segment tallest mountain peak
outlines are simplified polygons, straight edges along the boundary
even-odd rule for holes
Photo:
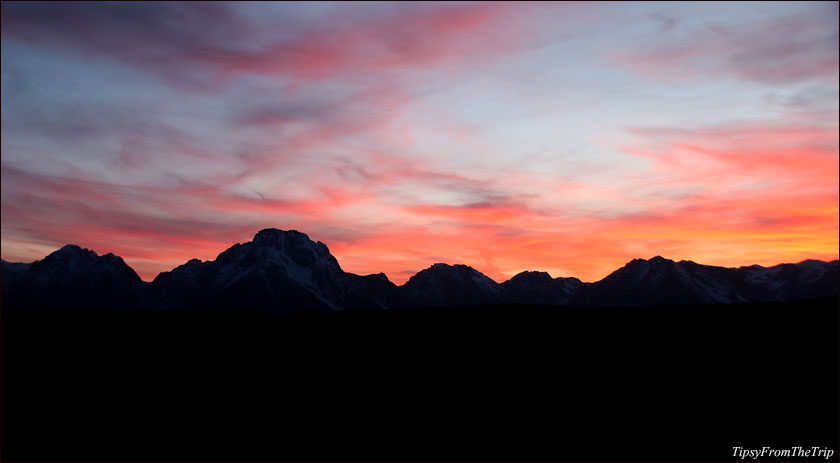
[[[69,255],[78,256],[85,255],[95,257],[98,255],[95,252],[89,249],[80,247],[80,246],[73,244],[67,244],[55,252],[62,255]]]
[[[357,275],[345,273],[324,244],[310,239],[306,234],[293,230],[287,231],[268,227],[256,233],[252,241],[234,245],[220,254],[215,260],[185,265],[159,275],[153,283],[161,306],[202,309],[229,308],[276,311],[315,310],[340,310],[348,308],[386,308],[395,286],[386,279],[361,277]]]
[[[674,263],[674,261],[663,257],[658,255],[648,260],[649,263],[656,264],[660,264],[658,265],[669,263]]]
[[[305,234],[296,230],[289,230],[287,231],[274,228],[266,228],[257,233],[250,244],[250,247],[266,250],[271,249],[284,254],[288,254],[295,260],[302,258],[301,253],[307,256],[311,255],[320,259],[326,259],[334,261],[326,245],[319,241],[313,241]],[[311,257],[305,257],[306,261]]]
[[[275,244],[286,239],[287,237],[302,238],[308,240],[310,239],[307,235],[296,230],[291,230],[287,231],[274,228],[266,228],[256,233],[252,241],[259,244]]]

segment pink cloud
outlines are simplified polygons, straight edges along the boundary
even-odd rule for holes
[[[360,15],[353,8],[339,9],[305,28],[290,19],[279,18],[271,24],[257,28],[236,9],[225,3],[152,5],[108,4],[100,6],[100,14],[90,15],[84,5],[62,4],[47,7],[37,4],[3,6],[3,35],[31,43],[115,59],[158,74],[177,83],[208,91],[218,85],[225,74],[249,73],[275,75],[304,80],[367,75],[388,70],[423,69],[457,58],[461,65],[498,56],[502,51],[520,45],[526,16],[539,5],[494,2],[458,4],[410,4],[402,8],[384,8],[374,14]],[[294,31],[293,38],[283,32]]]
[[[267,74],[279,74],[302,79],[317,79],[341,76],[345,78],[349,76],[393,69],[422,68],[456,57],[474,60],[493,56],[518,41],[518,32],[500,23],[499,19],[506,19],[507,25],[512,17],[523,10],[504,3],[424,6],[402,9],[355,22],[335,20],[299,36],[295,40],[277,43],[252,54],[218,55],[213,63],[231,71]]]

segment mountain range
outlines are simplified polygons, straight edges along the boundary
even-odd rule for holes
[[[14,263],[3,261],[0,276],[3,308],[7,310],[135,309],[205,311],[246,310],[275,312],[330,311],[500,304],[631,306],[717,304],[800,300],[834,296],[838,295],[840,263],[809,260],[798,263],[764,267],[756,265],[734,268],[701,265],[691,261],[673,261],[658,256],[648,260],[635,259],[598,282],[585,283],[576,278],[552,278],[547,272],[525,271],[500,284],[469,266],[437,263],[413,276],[402,286],[395,285],[382,273],[363,276],[345,272],[323,243],[313,241],[301,232],[265,229],[258,232],[250,242],[234,245],[210,261],[191,260],[173,270],[159,274],[152,282],[145,282],[120,257],[109,253],[101,256],[90,250],[70,244],[33,263]]]

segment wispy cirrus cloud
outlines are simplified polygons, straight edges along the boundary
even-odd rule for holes
[[[174,2],[170,3],[116,2],[93,4],[82,2],[43,3],[26,2],[5,5],[2,23],[5,36],[28,43],[105,58],[155,72],[166,78],[185,83],[216,85],[231,74],[264,74],[304,80],[359,76],[390,70],[420,69],[454,59],[476,61],[498,55],[498,51],[518,44],[522,23],[515,19],[530,9],[508,3],[476,4],[417,4],[396,8],[392,5],[376,10],[349,5],[321,18],[318,22],[303,25],[298,22],[291,5],[282,5],[287,10],[273,16],[271,23],[261,24],[231,4],[220,2],[210,3]]]
[[[838,16],[837,5],[832,3],[816,3],[805,11],[783,16],[778,16],[742,25],[720,25],[692,28],[679,35],[671,35],[667,41],[651,41],[631,51],[615,55],[618,62],[648,76],[664,79],[702,79],[714,74],[771,85],[815,80],[822,81],[836,81],[838,76]],[[668,22],[668,30],[674,29],[675,22]]]

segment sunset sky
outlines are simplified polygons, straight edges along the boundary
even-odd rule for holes
[[[192,258],[207,260],[264,228],[297,229],[326,244],[345,271],[361,274],[384,272],[396,284],[435,262],[467,264],[500,282],[525,269],[595,281],[634,258],[663,257],[730,266],[838,259],[838,2],[663,3],[659,2],[561,3],[57,3],[2,2],[2,259],[30,263],[69,243],[122,256],[146,281]]]

